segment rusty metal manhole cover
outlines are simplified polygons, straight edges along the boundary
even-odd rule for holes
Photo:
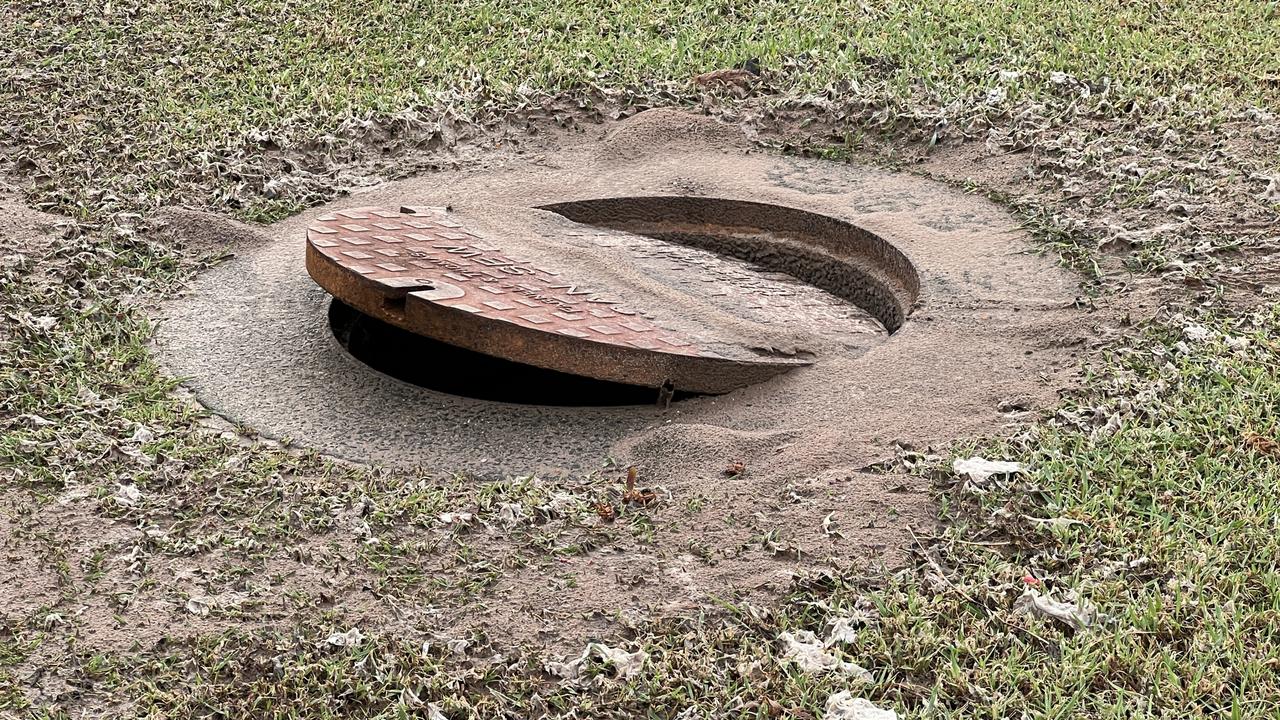
[[[883,250],[872,236],[830,239],[830,228],[817,228],[809,218],[790,218],[754,204],[683,198],[652,198],[613,204],[571,203],[546,209],[510,208],[369,207],[344,210],[320,217],[308,230],[306,265],[311,277],[331,294],[361,312],[417,334],[504,359],[602,380],[700,393],[723,393],[812,362],[822,350],[864,351],[900,325],[907,309],[900,300],[914,293],[914,272],[905,280],[867,260]]]

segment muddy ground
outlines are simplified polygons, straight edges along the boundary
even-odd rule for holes
[[[161,293],[131,298],[159,320],[159,361],[196,393],[176,392],[174,411],[204,417],[190,426],[209,441],[243,449],[215,467],[174,451],[160,422],[112,415],[112,401],[85,387],[85,405],[104,419],[102,437],[70,440],[78,453],[100,453],[109,470],[103,477],[66,476],[57,495],[34,504],[21,492],[10,493],[0,523],[7,561],[0,584],[23,589],[0,602],[11,616],[41,614],[50,627],[75,626],[75,648],[44,644],[19,671],[36,702],[73,693],[56,670],[68,654],[146,650],[211,632],[269,626],[304,608],[321,608],[338,626],[502,651],[521,645],[549,657],[570,654],[591,639],[619,638],[645,620],[698,611],[720,600],[766,604],[790,587],[793,576],[831,567],[878,576],[895,572],[937,527],[929,480],[911,469],[954,441],[1009,432],[1054,406],[1095,350],[1151,314],[1175,291],[1195,299],[1205,267],[1225,272],[1241,303],[1267,296],[1272,280],[1256,262],[1245,272],[1228,272],[1245,259],[1236,248],[1186,247],[1156,281],[1126,273],[1144,238],[1098,236],[1108,252],[1098,275],[1068,271],[1003,208],[956,187],[975,180],[1007,192],[1052,192],[1030,182],[1032,158],[971,143],[938,150],[909,173],[764,154],[712,121],[658,114],[532,137],[486,157],[472,153],[463,168],[380,185],[266,228],[252,228],[197,211],[174,211],[147,236],[221,259],[186,284],[183,298],[160,308]],[[665,190],[760,193],[759,178],[785,178],[767,187],[768,199],[830,210],[832,195],[848,205],[841,213],[907,246],[932,288],[981,266],[990,273],[940,302],[931,294],[900,335],[856,360],[837,359],[722,398],[604,418],[617,426],[584,446],[556,440],[579,432],[569,411],[483,410],[485,458],[503,458],[497,473],[451,476],[468,465],[470,432],[452,402],[366,372],[333,343],[324,319],[325,297],[301,272],[301,231],[312,217],[333,207],[499,192],[506,177],[528,178],[513,191],[538,196],[574,177],[584,188],[625,186],[646,174]],[[11,197],[0,208],[12,228],[5,269],[40,273],[28,264],[76,234],[64,221],[32,213]],[[1170,235],[1253,219],[1233,206],[1186,215],[1171,202],[1150,211],[1146,224],[1172,214]],[[291,336],[265,326],[239,333],[242,317],[201,304],[234,301],[249,309],[278,294]],[[622,497],[625,467],[635,465],[657,501],[629,505]],[[559,468],[586,457],[576,471],[529,478],[531,471]],[[29,414],[7,421],[39,428],[48,419]],[[347,468],[371,462],[386,467],[365,475]],[[304,352],[277,341],[282,337],[302,339]],[[707,159],[688,167],[674,152]],[[601,502],[617,509],[614,520],[601,515]],[[38,327],[48,320],[27,316],[17,320]]]
[[[75,608],[83,644],[104,648],[269,621],[288,611],[284,598],[308,594],[355,628],[463,637],[479,631],[500,647],[529,643],[564,653],[591,638],[615,636],[637,619],[692,612],[720,597],[766,602],[800,574],[832,566],[890,573],[936,522],[928,480],[906,471],[901,458],[923,455],[959,439],[1000,433],[1054,404],[1076,381],[1082,357],[1155,305],[1149,292],[1132,291],[1097,302],[1081,301],[1080,279],[1039,252],[1007,213],[986,200],[915,175],[762,153],[724,124],[676,113],[654,112],[618,124],[541,137],[459,171],[386,184],[261,230],[193,212],[171,213],[165,238],[235,256],[194,278],[183,298],[164,307],[158,340],[161,362],[197,392],[183,404],[202,401],[225,417],[228,438],[288,438],[297,448],[405,469],[423,488],[463,467],[492,480],[549,471],[543,480],[521,480],[514,501],[467,501],[469,478],[443,482],[454,489],[413,513],[411,522],[370,529],[378,501],[364,497],[320,509],[329,529],[278,539],[241,566],[239,542],[209,518],[194,522],[221,539],[206,546],[192,526],[177,526],[191,550],[165,558],[176,504],[189,504],[181,483],[156,492],[136,482],[68,489],[25,521],[57,539],[71,569],[105,556],[105,574]],[[344,355],[325,325],[326,296],[305,276],[301,263],[302,231],[314,216],[343,206],[389,203],[445,204],[488,195],[528,204],[569,195],[670,190],[708,195],[750,197],[843,215],[897,243],[917,264],[926,288],[911,320],[891,341],[858,358],[829,357],[818,365],[724,397],[687,401],[666,409],[533,409],[451,399],[377,375]],[[21,532],[10,528],[14,557],[5,581],[28,589],[15,613],[57,603],[59,575],[46,558],[19,552]],[[658,500],[605,519],[596,505],[634,464]],[[380,572],[357,560],[382,547],[420,579],[388,592]],[[265,481],[283,501],[310,493],[315,471],[283,472]],[[138,441],[124,446],[161,475],[174,461],[148,449],[145,424]],[[463,588],[479,575],[490,575],[479,592]],[[104,506],[118,516],[102,524]]]

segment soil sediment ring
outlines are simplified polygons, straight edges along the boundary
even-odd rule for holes
[[[382,185],[305,212],[262,231],[264,242],[197,277],[189,294],[170,303],[157,335],[158,353],[208,407],[267,436],[285,438],[346,458],[497,478],[528,473],[590,473],[608,461],[641,466],[653,482],[688,494],[724,489],[773,503],[789,484],[819,482],[821,495],[861,481],[857,469],[895,456],[901,446],[921,447],[997,431],[1006,424],[1006,400],[1032,409],[1056,402],[1056,391],[1074,379],[1080,354],[1110,315],[1083,312],[1076,300],[1079,278],[1031,250],[1030,240],[1008,213],[986,200],[910,174],[760,152],[711,120],[675,113],[646,113],[600,129],[600,135],[530,139],[546,145],[495,150],[475,165]],[[478,235],[455,244],[489,243],[505,253],[518,243],[531,263],[564,272],[583,270],[582,286],[599,272],[624,304],[642,297],[657,329],[772,377],[722,395],[695,395],[663,406],[652,389],[634,396],[588,384],[564,384],[562,403],[545,377],[474,359],[488,355],[379,341],[390,333],[354,338],[385,358],[440,377],[436,384],[414,382],[352,350],[330,319],[332,297],[299,268],[310,228],[365,207],[399,208],[408,199],[423,206],[453,209],[413,213],[444,219]],[[409,312],[416,270],[399,290],[376,288],[360,316]],[[202,215],[174,227],[175,233],[232,237],[244,227],[213,228]],[[857,497],[891,504],[901,512],[928,501],[872,491]],[[752,471],[731,489],[720,473],[729,461],[743,461]],[[405,267],[416,267],[373,251],[372,228],[369,245],[344,247]],[[364,227],[395,218],[348,220]],[[651,380],[668,378],[659,365]],[[795,371],[778,372],[779,359]]]

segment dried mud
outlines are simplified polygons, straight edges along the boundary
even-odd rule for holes
[[[903,448],[921,450],[995,432],[1055,403],[1060,390],[1074,385],[1081,355],[1120,326],[1132,308],[1077,303],[1078,278],[1033,251],[1030,240],[1000,208],[980,198],[911,175],[762,153],[730,127],[676,112],[651,110],[626,121],[577,133],[539,136],[495,152],[475,165],[383,185],[261,230],[195,211],[169,211],[169,238],[194,250],[235,256],[196,278],[188,293],[167,303],[157,337],[157,356],[210,409],[265,437],[284,438],[347,459],[446,474],[463,469],[480,478],[543,472],[584,496],[618,481],[618,466],[634,465],[659,498],[642,513],[651,535],[603,519],[505,529],[492,524],[457,536],[475,553],[468,562],[440,554],[421,559],[421,570],[433,584],[459,584],[481,564],[502,570],[478,595],[431,593],[422,586],[377,593],[379,577],[357,558],[372,539],[358,531],[358,509],[342,509],[333,530],[304,535],[295,546],[274,548],[245,575],[226,571],[239,563],[226,547],[167,554],[132,519],[103,517],[94,499],[40,505],[22,524],[42,527],[67,548],[73,583],[85,583],[83,566],[96,555],[109,559],[94,592],[77,600],[76,632],[85,648],[125,651],[210,632],[282,621],[292,610],[283,599],[299,592],[322,598],[324,608],[352,627],[410,637],[458,639],[479,631],[499,646],[530,643],[550,653],[579,651],[585,639],[617,636],[630,623],[704,608],[715,598],[766,601],[787,587],[793,575],[835,565],[876,572],[902,564],[917,533],[937,523],[926,479],[891,469]],[[670,408],[526,408],[445,396],[378,375],[347,355],[332,336],[327,322],[328,298],[303,272],[303,230],[314,216],[343,207],[376,204],[469,204],[493,200],[528,207],[574,199],[662,194],[760,201],[827,214],[873,231],[909,256],[921,278],[920,299],[899,331],[862,354],[829,354],[813,365],[721,397],[674,403]],[[61,578],[10,523],[0,526],[14,558],[4,582],[31,590],[21,604],[6,600],[3,611],[17,617],[57,602]],[[530,535],[555,531],[591,540],[583,552],[569,556],[530,551]],[[437,526],[406,525],[387,532],[379,541],[451,546],[451,535]],[[191,597],[240,603],[242,608],[203,617],[184,607]],[[319,479],[287,474],[288,497],[307,494]],[[141,546],[151,558],[141,575],[125,560]],[[128,609],[113,604],[119,593],[131,594]],[[31,666],[58,661],[33,656]],[[54,680],[41,693],[60,693]]]
[[[283,437],[355,461],[495,477],[530,473],[586,475],[609,461],[639,467],[646,482],[669,495],[647,515],[660,530],[653,544],[626,540],[571,559],[549,559],[505,572],[478,602],[462,607],[436,607],[424,624],[457,634],[475,628],[497,637],[562,646],[605,631],[621,611],[661,614],[698,607],[714,596],[766,597],[795,572],[831,565],[890,567],[904,560],[912,529],[935,523],[926,480],[877,469],[905,448],[923,449],[994,432],[1056,402],[1058,391],[1074,384],[1081,354],[1124,323],[1130,308],[1099,308],[1077,301],[1078,278],[1033,251],[1029,238],[1002,209],[981,198],[910,175],[761,153],[732,128],[675,111],[649,111],[623,122],[578,134],[545,136],[495,154],[476,166],[382,185],[263,229],[261,243],[197,279],[189,294],[168,304],[158,342],[159,355],[208,407],[268,436]],[[753,200],[824,213],[875,232],[909,256],[921,278],[920,299],[907,323],[887,341],[860,355],[826,357],[813,366],[722,396],[677,403],[669,408],[557,408],[525,407],[450,397],[381,376],[344,354],[325,322],[328,299],[302,270],[304,230],[315,216],[341,208],[371,205],[536,206],[576,199],[660,194]],[[217,237],[208,220],[173,219],[172,234]],[[730,478],[723,473],[729,463],[741,463],[748,471]],[[711,548],[716,558],[710,562],[692,549]],[[765,552],[761,536],[781,538]],[[482,545],[502,546],[502,539],[481,538]]]

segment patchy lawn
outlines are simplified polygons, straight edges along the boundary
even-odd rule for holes
[[[1280,282],[1272,257],[1280,237],[1280,7],[1275,3],[714,3],[303,2],[156,2],[10,3],[0,10],[0,154],[11,162],[12,194],[55,216],[13,210],[0,257],[0,521],[8,587],[0,606],[0,716],[283,717],[636,717],[838,717],[840,690],[911,717],[1275,717],[1280,713],[1277,437],[1279,315],[1268,305]],[[583,124],[661,104],[688,104],[746,127],[777,148],[924,172],[1008,202],[1048,250],[1082,271],[1084,302],[1101,302],[1135,284],[1159,284],[1169,307],[1090,363],[1088,388],[1014,436],[901,456],[895,462],[934,479],[949,528],[938,537],[920,537],[913,565],[888,575],[857,569],[798,579],[788,596],[765,608],[727,597],[698,617],[618,619],[618,632],[581,654],[549,657],[502,648],[501,639],[428,634],[397,599],[411,595],[455,608],[483,598],[495,574],[658,532],[637,516],[600,534],[590,503],[620,490],[619,476],[474,484],[464,479],[351,467],[212,424],[150,360],[148,306],[209,260],[162,241],[152,215],[162,205],[187,204],[265,220],[402,171],[397,164],[458,160],[534,126]],[[367,627],[333,605],[321,577],[338,572],[368,587]],[[742,88],[703,88],[690,76],[758,57],[763,74]],[[438,530],[440,513],[467,507],[477,528],[537,517],[505,537]],[[974,455],[1023,463],[1025,473],[963,478],[950,461]],[[276,597],[259,580],[314,567],[314,590]],[[172,637],[144,634],[142,617],[174,617]],[[797,657],[817,657],[833,669],[807,671]]]

